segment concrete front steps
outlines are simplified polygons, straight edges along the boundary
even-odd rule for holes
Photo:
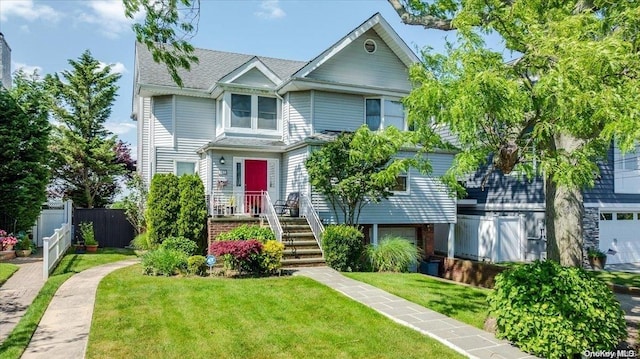
[[[305,218],[284,217],[279,217],[283,232],[283,239],[282,241],[285,246],[282,262],[283,268],[307,267],[318,266],[324,266],[325,262],[321,251]]]

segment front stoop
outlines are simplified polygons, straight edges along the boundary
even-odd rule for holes
[[[324,266],[325,262],[322,253],[308,224],[305,218],[279,217],[283,232],[283,239],[282,241],[285,246],[282,262],[284,268],[306,267],[317,266]]]

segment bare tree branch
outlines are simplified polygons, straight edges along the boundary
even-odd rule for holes
[[[415,15],[411,13],[401,4],[400,0],[388,0],[388,1],[398,14],[401,20],[404,24],[411,25],[420,25],[428,29],[437,29],[447,31],[455,30],[452,24],[452,19],[443,19],[439,18],[429,15]]]

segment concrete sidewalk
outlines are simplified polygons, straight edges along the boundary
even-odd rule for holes
[[[85,355],[92,318],[97,288],[99,283],[105,276],[113,271],[140,262],[136,258],[103,265],[88,269],[72,276],[58,289],[40,322],[22,358],[83,358]]]
[[[309,277],[375,310],[396,322],[418,331],[441,342],[447,346],[470,358],[487,359],[508,359],[535,358],[504,341],[496,339],[494,335],[451,318],[406,300],[367,284],[345,277],[338,272],[328,267],[298,268],[294,275],[301,275]]]
[[[5,262],[15,264],[20,267],[0,288],[0,344],[4,341],[13,330],[35,298],[43,286],[45,282],[43,278],[43,270],[42,249],[40,248],[36,253],[28,257],[18,257]]]

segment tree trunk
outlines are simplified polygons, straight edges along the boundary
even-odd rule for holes
[[[583,253],[582,249],[583,245],[583,230],[582,223],[584,211],[582,192],[579,188],[571,188],[564,186],[559,186],[553,182],[547,177],[545,185],[546,215],[547,243],[547,258],[557,262],[564,266],[582,266]]]

